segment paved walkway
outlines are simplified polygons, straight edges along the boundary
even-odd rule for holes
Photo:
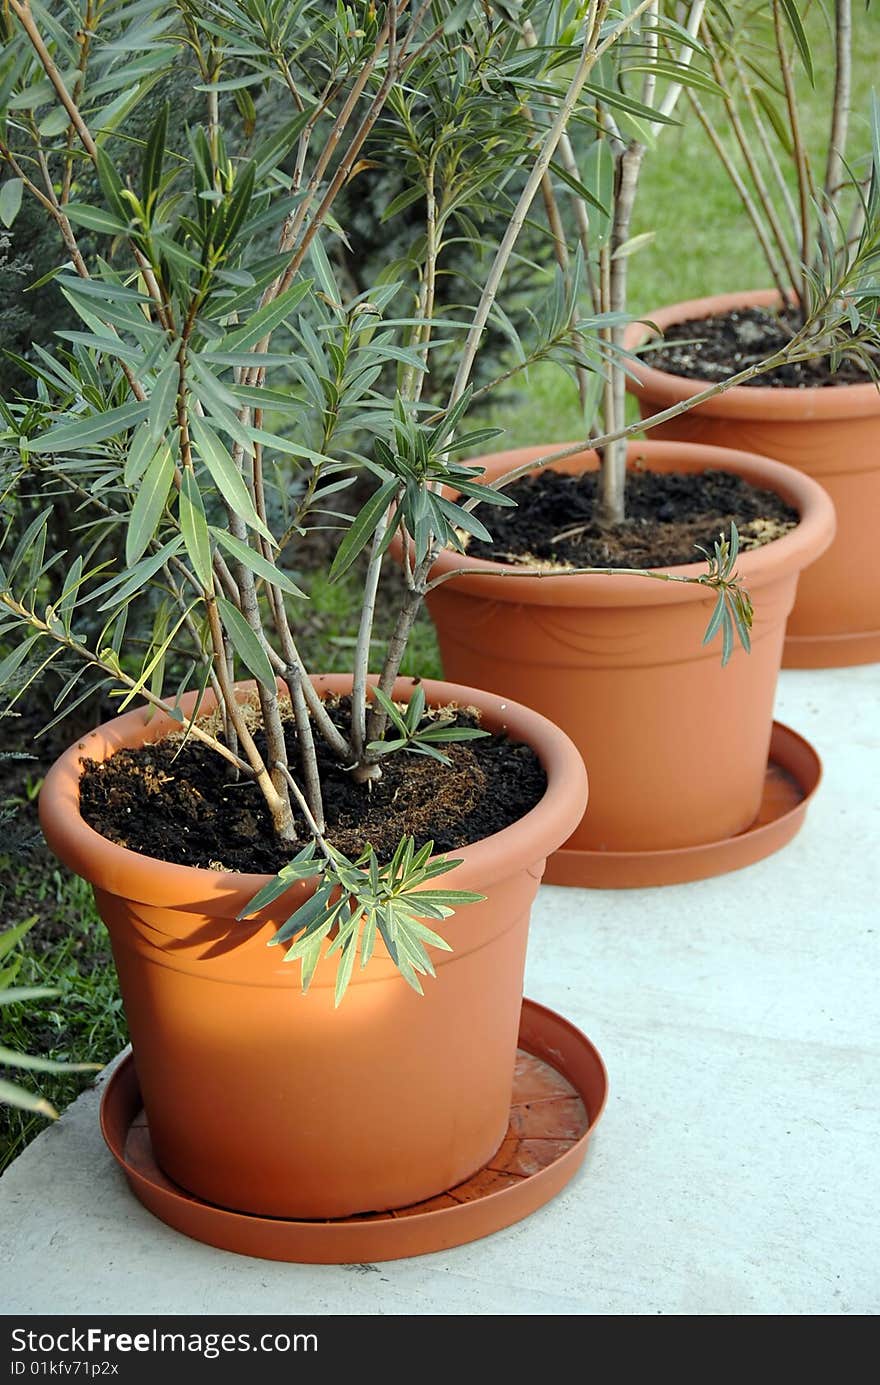
[[[477,1243],[418,1259],[371,1266],[311,1267],[249,1260],[188,1241],[154,1219],[133,1199],[102,1143],[97,1124],[98,1093],[90,1092],[36,1140],[0,1181],[0,1271],[5,1313],[97,1314],[123,1313],[522,1314],[874,1314],[880,1306],[880,1270],[877,957],[880,932],[880,666],[782,676],[777,715],[812,740],[825,760],[825,780],[799,837],[778,855],[733,876],[653,891],[597,892],[542,888],[535,911],[526,992],[567,1015],[596,1041],[610,1068],[612,1097],[581,1174],[555,1201],[525,1222]]]

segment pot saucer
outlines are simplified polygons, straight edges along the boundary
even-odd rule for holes
[[[170,1181],[155,1162],[132,1056],[125,1057],[110,1077],[100,1105],[103,1137],[137,1198],[162,1221],[194,1239],[244,1255],[300,1263],[363,1263],[407,1257],[444,1249],[483,1237],[529,1215],[559,1192],[582,1165],[590,1137],[602,1113],[607,1095],[607,1075],[600,1055],[585,1035],[557,1013],[530,1000],[523,1001],[510,1121],[506,1138],[486,1167],[464,1183],[428,1201],[394,1211],[323,1222],[277,1219],[230,1211],[199,1200]]]
[[[548,859],[543,884],[603,888],[631,888],[683,883],[710,877],[748,866],[774,853],[790,841],[798,831],[821,778],[821,762],[815,749],[804,738],[782,724],[774,721],[762,801],[758,814],[751,826],[735,836],[684,848],[638,852],[617,852],[560,850]]]

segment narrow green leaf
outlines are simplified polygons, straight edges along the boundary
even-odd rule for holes
[[[301,904],[274,936],[271,945],[280,945],[304,930],[308,933],[321,926],[335,885],[331,882],[321,884],[310,897]],[[298,944],[294,943],[287,953],[284,960],[295,960],[306,939],[300,939]]]
[[[180,381],[180,367],[176,358],[172,357],[162,369],[156,380],[149,401],[148,426],[153,443],[157,445],[165,433],[174,408]]]
[[[21,206],[24,186],[22,179],[13,177],[5,180],[0,188],[0,221],[6,228],[11,228],[17,216]]]
[[[219,347],[220,351],[239,351],[255,345],[278,326],[306,295],[311,287],[311,280],[304,280],[292,285],[275,299],[258,309],[243,326],[232,331],[223,340]]]
[[[154,123],[145,147],[142,169],[142,184],[145,204],[149,201],[150,195],[158,191],[161,181],[169,112],[169,102],[164,102]]]
[[[16,987],[11,989],[0,992],[0,1005],[5,1005],[29,1002],[33,1000],[53,997],[58,995],[58,987]]]
[[[419,732],[419,740],[440,743],[462,742],[487,737],[490,733],[480,728],[472,727],[461,727],[430,724]]]
[[[35,544],[45,546],[45,531],[49,516],[52,514],[52,506],[47,506],[30,523],[18,542],[11,558],[8,562],[6,581],[10,585],[20,566]]]
[[[303,111],[280,127],[275,133],[260,143],[254,151],[257,179],[261,181],[270,172],[280,164],[290,151],[311,117],[313,106]]]
[[[329,573],[330,581],[336,580],[346,572],[362,550],[371,539],[381,517],[388,509],[399,487],[399,483],[396,478],[386,482],[377,490],[355,518],[338,548]]]
[[[308,599],[307,595],[297,587],[284,571],[247,544],[241,541],[222,529],[212,527],[211,532],[220,545],[234,558],[254,573],[291,595],[303,599]]]
[[[446,952],[453,952],[452,946],[444,939],[417,919],[411,919],[407,925],[407,931],[416,935],[420,942]]]
[[[479,499],[481,502],[503,507],[516,507],[517,501],[503,490],[497,489],[479,482],[468,480],[461,480],[456,476],[455,483],[459,490],[460,494]]]
[[[179,519],[185,546],[196,576],[206,591],[213,591],[213,574],[210,537],[203,502],[195,475],[190,468],[184,468],[179,499]]]
[[[418,908],[427,903],[442,905],[450,909],[454,906],[458,906],[481,902],[487,897],[483,895],[469,891],[446,889],[447,890],[429,891],[416,890],[411,897]]]
[[[33,926],[36,921],[36,914],[20,923],[6,930],[0,935],[0,959],[5,958],[22,939]]]
[[[99,147],[96,156],[96,165],[100,184],[106,200],[111,211],[125,223],[129,218],[129,205],[123,196],[123,184],[119,174],[105,149]]]
[[[127,430],[143,420],[147,413],[147,405],[136,401],[132,401],[122,405],[78,420],[74,423],[62,423],[28,443],[29,451],[38,454],[63,451],[76,451],[96,444]]]
[[[779,0],[801,57],[810,82],[814,84],[814,71],[811,50],[800,14],[798,10],[796,0]]]
[[[114,216],[102,208],[93,207],[87,204],[69,203],[65,207],[65,213],[71,222],[75,225],[104,234],[113,235],[124,234],[128,229],[128,221]]]
[[[241,173],[237,176],[226,212],[222,235],[223,245],[227,247],[233,243],[234,239],[246,217],[253,196],[255,179],[255,165],[252,160]]]
[[[32,648],[42,636],[39,632],[29,636],[19,645],[10,652],[0,663],[0,690],[4,687],[22,664]]]
[[[329,259],[319,236],[313,242],[309,252],[317,283],[323,293],[332,304],[336,305],[340,303],[341,295]]]
[[[170,558],[176,554],[183,545],[182,536],[178,534],[155,553],[137,563],[134,567],[124,569],[110,578],[89,594],[88,601],[94,601],[110,592],[115,594],[96,609],[100,611],[124,604],[128,597],[141,590]]]
[[[140,693],[150,680],[157,666],[165,659],[168,649],[175,638],[179,630],[196,605],[195,601],[180,617],[169,633],[164,637],[161,645],[149,655],[142,668],[135,683],[126,692],[120,703],[120,710],[125,710]]]
[[[356,925],[352,929],[349,940],[343,949],[341,961],[338,968],[335,983],[334,1006],[338,1008],[348,988],[351,978],[354,964],[357,954],[357,930]]]
[[[488,543],[492,543],[492,535],[473,512],[466,511],[444,497],[438,496],[435,501],[440,510],[455,528],[459,528],[479,539]]]
[[[174,461],[170,448],[163,446],[156,453],[146,472],[132,508],[126,533],[126,564],[130,569],[141,558],[157,531],[174,477]]]
[[[370,690],[374,700],[382,709],[404,737],[409,738],[409,729],[404,714],[394,701],[377,686],[373,686]]]
[[[656,231],[646,231],[630,238],[617,247],[611,258],[615,260],[627,257],[635,253],[649,244],[655,239]]]
[[[239,610],[222,596],[217,598],[222,621],[234,650],[247,669],[259,682],[268,687],[275,687],[276,678],[268,656],[258,637]]]
[[[116,336],[70,330],[58,330],[55,335],[64,340],[87,347],[124,361],[136,368],[142,367],[144,360],[143,352],[139,348],[132,346]]]
[[[58,280],[60,286],[67,291],[83,297],[99,300],[105,302],[109,301],[137,306],[150,304],[152,299],[134,289],[106,278],[81,279],[64,274]],[[137,320],[133,313],[132,320]],[[105,271],[109,272],[105,264]]]
[[[617,90],[599,86],[591,83],[585,83],[584,90],[597,98],[604,106],[653,122],[669,125],[674,125],[680,123],[673,117],[662,114],[659,109],[648,106],[632,97]]]
[[[170,605],[168,601],[162,600],[158,605],[154,619],[151,640],[151,647],[158,647],[162,649],[167,638]],[[163,697],[165,673],[166,654],[162,653],[155,663],[150,676],[150,692],[157,700]]]
[[[791,155],[793,151],[791,132],[785,122],[779,109],[765,91],[760,87],[756,87],[753,94],[766,115],[780,143],[787,154]]]
[[[53,1060],[19,1053],[4,1046],[0,1046],[0,1065],[25,1070],[30,1070],[53,1073],[92,1071],[100,1071],[101,1064],[87,1063],[73,1063]]]
[[[257,513],[252,499],[241,473],[230,454],[218,436],[202,418],[194,414],[191,420],[192,433],[200,456],[224,500],[247,525],[256,530],[270,542],[274,543],[273,536]]]
[[[424,201],[425,195],[425,190],[423,186],[415,185],[397,196],[383,209],[380,219],[380,223],[384,223],[417,201]]]
[[[734,521],[731,521],[728,562],[730,571],[732,572],[740,549],[740,541],[738,529]]]
[[[733,625],[729,610],[725,602],[723,609],[721,625],[722,635],[722,667],[726,666],[732,655],[734,648],[734,638]]]
[[[608,205],[600,201],[587,185],[572,174],[561,164],[553,160],[550,165],[552,172],[583,200],[593,207],[605,217],[610,217],[610,212]]]
[[[53,1119],[57,1119],[58,1113],[47,1100],[19,1086],[4,1079],[0,1079],[0,1103],[8,1105]]]
[[[406,724],[413,732],[417,729],[425,713],[426,701],[424,690],[421,684],[417,684],[414,688],[406,708]]]
[[[156,446],[153,440],[149,426],[145,423],[138,426],[133,435],[124,466],[123,478],[126,485],[132,488],[139,482],[156,451]]]
[[[66,632],[70,635],[70,625],[77,594],[83,579],[83,568],[84,564],[83,555],[79,554],[75,559],[66,576],[62,588],[62,592],[56,607],[56,615],[62,618]]]
[[[722,592],[718,592],[716,603],[706,629],[702,642],[703,645],[708,644],[714,637],[720,626],[724,611],[724,597]]]
[[[320,863],[314,866],[314,859],[317,847],[315,841],[310,841],[305,848],[283,867],[274,878],[255,895],[237,916],[239,920],[249,917],[260,911],[281,896],[297,882],[320,873]]]

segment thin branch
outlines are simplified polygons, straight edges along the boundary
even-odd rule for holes
[[[652,5],[652,0],[643,0],[625,17],[611,28],[602,42],[597,41],[607,9],[606,0],[591,0],[579,62],[522,192],[497,252],[467,337],[450,396],[448,408],[452,407],[464,394],[487,321],[503,275],[528,212],[590,73],[598,60],[636,21]],[[379,684],[380,689],[389,695],[399,670],[408,639],[422,601],[425,582],[437,555],[436,542],[432,542],[425,559],[413,574],[413,587],[399,613],[397,622],[387,649]],[[376,737],[383,720],[375,710],[368,724]]]
[[[594,314],[599,312],[599,296],[591,261],[591,233],[589,215],[584,200],[569,188],[569,196],[587,277],[592,310]],[[577,182],[581,181],[579,167],[569,135],[565,130],[559,139],[558,154],[562,166],[567,174]],[[531,21],[526,19],[523,26],[523,37],[527,47],[537,47],[538,39]],[[551,104],[555,108],[556,102],[552,100]]]
[[[447,582],[463,576],[474,577],[529,578],[540,579],[581,576],[630,576],[646,578],[661,582],[688,585],[698,585],[709,588],[710,584],[700,577],[677,575],[656,569],[600,567],[565,567],[537,568],[529,566],[503,566],[499,563],[493,563],[492,567],[455,568],[439,575],[427,584],[426,592],[430,593]]]
[[[33,629],[52,639],[91,666],[111,676],[117,683],[130,690],[136,687],[136,681],[119,668],[102,659],[77,640],[68,637],[56,626],[50,626],[35,613],[4,592],[0,594],[0,603]],[[189,726],[190,733],[195,739],[208,746],[241,772],[251,777],[255,777],[250,765],[193,721]],[[153,694],[149,688],[145,686],[138,692],[149,704],[166,713],[173,711],[173,704]]]
[[[797,101],[790,61],[786,50],[782,16],[779,0],[773,0],[773,11],[775,38],[782,77],[796,163],[800,214],[800,259],[804,267],[810,259],[812,235],[811,185],[806,152],[801,132]],[[795,282],[801,311],[806,312],[809,299],[809,285],[804,268]]]
[[[825,198],[833,206],[837,206],[844,181],[846,151],[851,95],[852,55],[852,25],[851,0],[835,0],[835,84],[832,111],[832,120],[827,157],[824,185]]]
[[[790,285],[797,285],[801,275],[799,263],[789,244],[753,150],[751,142],[743,124],[732,91],[726,80],[717,51],[708,33],[705,39],[709,48],[714,76],[722,90],[722,99],[737,143],[756,192],[762,215],[774,238]],[[785,300],[789,294],[784,293]]]
[[[87,152],[93,160],[97,158],[97,146],[78,108],[44,42],[34,19],[28,0],[6,0],[26,32],[44,70],[79,137]]]
[[[78,106],[83,90],[93,34],[93,25],[96,17],[94,0],[87,0],[86,7],[77,37],[80,48],[80,54],[77,66],[77,74],[72,93],[73,102]],[[68,128],[66,144],[66,156],[61,195],[59,201],[62,206],[69,201],[73,171],[73,159],[72,154],[75,129],[72,123]]]
[[[789,186],[781,167],[764,120],[758,107],[749,73],[735,51],[730,50],[739,85],[745,98],[750,115],[756,129],[762,149],[777,186],[794,234],[798,235],[798,215]]]
[[[647,54],[646,62],[648,69],[643,76],[641,99],[642,105],[652,108],[656,92],[657,80],[656,64],[659,48],[659,39],[657,31],[659,0],[654,0],[645,17],[645,46]]]
[[[672,116],[683,91],[683,84],[674,80],[666,90],[658,108],[658,113],[665,118]],[[702,22],[705,9],[705,0],[694,0],[685,27],[691,37],[696,38]],[[695,49],[683,42],[677,60],[679,66],[689,67],[692,63]],[[651,124],[652,133],[656,135],[662,128],[663,121]]]
[[[215,653],[214,665],[220,685],[224,705],[228,710],[239,741],[271,814],[275,830],[281,841],[293,840],[292,815],[285,788],[283,796],[278,790],[275,778],[267,768],[247,724],[241,704],[236,697],[225,656],[224,634],[215,596],[211,594],[206,599],[208,622]]]
[[[567,286],[571,287],[571,267],[565,233],[550,175],[546,172],[541,182],[541,188],[547,219],[553,242],[554,252],[558,267]],[[585,415],[588,407],[589,397],[589,373],[579,360],[575,367],[581,411]],[[570,321],[572,346],[579,355],[583,352],[583,339],[574,326],[578,313],[578,306],[576,301],[572,299]]]
[[[765,223],[740,173],[723,143],[721,137],[695,93],[689,89],[687,95],[693,109],[731,182],[752,225],[775,286],[785,302],[790,293],[792,280],[788,279],[784,267],[780,266],[768,237]]]
[[[518,466],[489,483],[492,489],[503,489],[521,477],[588,450],[598,451],[610,443],[645,432],[700,405],[736,386],[743,385],[783,364],[800,359],[809,359],[815,356],[815,349],[807,348],[799,355],[796,348],[807,340],[807,332],[804,326],[787,345],[763,361],[749,366],[728,379],[711,385],[655,414],[620,429],[562,447]],[[461,507],[472,511],[481,502],[473,497]]]
[[[584,85],[602,50],[607,49],[608,40],[597,48],[596,42],[599,26],[607,8],[606,0],[591,0],[579,62],[523,189],[495,256],[463,348],[448,404],[451,409],[464,394],[501,281],[532,203],[580,97]],[[638,16],[652,4],[654,0],[643,0],[629,16],[617,25],[612,32],[616,37],[632,25]]]

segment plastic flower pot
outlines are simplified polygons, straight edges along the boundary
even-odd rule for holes
[[[238,923],[237,915],[269,878],[173,865],[121,848],[90,829],[78,811],[82,760],[105,760],[117,749],[156,740],[179,726],[171,717],[134,710],[98,728],[69,749],[48,773],[39,804],[46,841],[64,863],[92,884],[98,908],[110,932],[153,1151],[162,1171],[183,1189],[218,1207],[283,1218],[333,1218],[408,1205],[442,1192],[476,1172],[494,1153],[507,1131],[522,998],[522,981],[530,910],[548,855],[565,839],[582,815],[587,789],[583,762],[566,735],[535,712],[474,689],[424,682],[428,703],[475,705],[490,729],[502,728],[534,747],[547,773],[547,791],[537,806],[504,831],[452,853],[462,864],[446,878],[452,886],[485,894],[485,901],[462,908],[442,926],[453,952],[435,955],[437,974],[421,998],[406,984],[380,943],[368,967],[356,970],[343,1004],[334,1010],[335,958],[322,958],[308,994],[301,994],[297,969],[283,963],[284,949],[266,945],[311,886],[296,887],[257,918]],[[315,679],[322,692],[345,693],[352,680],[336,676]],[[394,696],[407,699],[414,683],[400,679]]]
[[[837,514],[837,534],[834,542],[802,578],[788,627],[783,663],[788,667],[831,667],[872,662],[880,659],[880,572],[875,561],[875,521],[880,509],[880,389],[868,383],[804,388],[736,387],[650,430],[652,437],[753,451],[780,460],[820,482],[832,498]],[[649,356],[632,367],[635,379],[627,381],[644,418],[692,397],[708,383],[672,374],[651,365]],[[646,315],[664,331],[683,321],[717,315],[739,308],[778,305],[781,297],[774,291],[720,295],[676,304]],[[645,324],[632,324],[627,332],[627,345],[632,351],[653,335]]]
[[[742,553],[737,568],[755,607],[751,654],[737,647],[727,667],[722,667],[718,642],[702,644],[715,597],[703,586],[669,584],[627,574],[531,577],[521,569],[446,551],[439,557],[433,576],[475,567],[479,574],[456,576],[436,587],[427,599],[437,630],[445,674],[453,679],[490,688],[535,708],[567,731],[582,753],[590,776],[590,806],[561,853],[652,853],[701,846],[740,834],[756,819],[767,771],[774,697],[786,624],[801,571],[825,550],[834,532],[834,508],[821,486],[800,472],[764,458],[724,449],[651,442],[630,445],[628,464],[660,471],[728,470],[777,493],[797,509],[801,520],[793,530],[762,547]],[[490,480],[552,448],[524,448],[479,459]],[[595,453],[581,453],[558,465],[570,474],[598,466]],[[707,570],[702,562],[672,570],[696,576]],[[597,883],[588,872],[566,878],[565,883]],[[661,883],[661,879],[623,877],[615,883]]]

